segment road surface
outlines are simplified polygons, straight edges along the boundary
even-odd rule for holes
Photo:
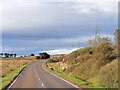
[[[42,67],[42,65],[45,60],[42,60],[31,64],[27,66],[21,74],[20,76],[15,82],[12,86],[11,88],[77,88],[72,85],[59,78],[48,72]]]

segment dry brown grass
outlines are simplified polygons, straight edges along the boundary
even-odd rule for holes
[[[12,71],[16,68],[21,66],[32,62],[36,60],[0,60],[0,65],[3,65],[1,66],[0,67],[2,67],[2,72],[0,72],[0,77],[3,77],[8,73]]]
[[[118,76],[118,60],[117,59],[115,60],[110,63],[109,63],[101,68],[100,71],[98,79],[99,84],[102,86],[108,87],[111,88],[117,88],[118,86],[118,81],[119,83]]]
[[[65,72],[76,77],[77,78],[87,81],[89,81],[95,84],[99,85],[103,87],[112,88],[117,88],[118,86],[118,63],[116,59],[117,57],[116,50],[113,46],[113,45],[106,43],[102,43],[95,47],[90,47],[84,48],[74,51],[71,53],[63,57],[63,59],[61,63],[64,65],[64,64],[68,64],[65,66],[69,67],[62,70]],[[55,69],[58,67],[64,67],[62,66],[61,66],[56,63],[53,63],[57,65],[55,65],[51,65],[52,67],[54,66],[54,70]]]

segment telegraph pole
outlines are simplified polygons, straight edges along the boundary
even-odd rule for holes
[[[99,29],[98,25],[96,25],[95,34],[95,40],[97,40],[97,37],[100,30]]]
[[[99,33],[100,30],[97,24],[96,23],[95,35],[95,44],[97,47],[98,42],[97,44],[97,40]]]
[[[98,24],[100,17],[100,15],[98,11],[96,14],[96,22],[95,35],[95,42],[97,39],[97,37],[100,30],[99,29],[99,25],[98,27],[99,23]]]

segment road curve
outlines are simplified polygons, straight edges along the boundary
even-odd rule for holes
[[[59,78],[48,72],[42,67],[42,65],[45,60],[40,60],[40,61],[33,63],[27,66],[21,74],[19,78],[14,82],[11,88],[77,88],[72,85]]]

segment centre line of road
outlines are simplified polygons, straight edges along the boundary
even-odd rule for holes
[[[37,73],[36,72],[36,76],[39,77]]]
[[[44,84],[42,83],[43,88],[44,86]]]
[[[39,81],[40,79],[40,78],[36,72],[36,75],[38,79]]]
[[[60,79],[73,86],[76,88],[80,88],[79,87],[66,80],[52,73],[43,67],[43,63],[42,66],[42,68],[49,73],[56,77]]]

